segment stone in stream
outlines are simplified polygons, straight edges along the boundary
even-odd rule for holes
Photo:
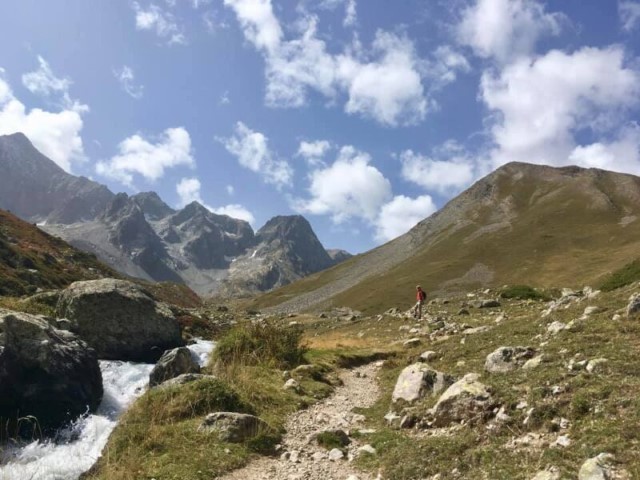
[[[102,377],[95,351],[73,333],[52,328],[53,319],[0,309],[0,416],[6,420],[30,416],[36,417],[40,429],[46,434],[51,433],[84,413],[96,411],[103,394]],[[28,428],[28,422],[22,422],[21,427]],[[19,431],[28,435],[35,432]]]
[[[165,351],[151,372],[150,375],[149,385],[154,386],[158,385],[168,380],[183,374],[196,374],[200,372],[200,365],[194,360],[190,350],[186,347],[179,347],[171,350]]]
[[[74,282],[63,291],[56,308],[58,316],[66,318],[71,322],[70,329],[96,350],[99,359],[151,362],[157,361],[164,351],[183,345],[179,325],[168,306],[154,300],[150,294],[140,286],[132,282],[114,279],[97,280]]]

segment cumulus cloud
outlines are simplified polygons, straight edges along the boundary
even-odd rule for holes
[[[175,17],[170,12],[166,11],[157,5],[151,3],[147,8],[143,7],[137,2],[133,2],[133,6],[135,13],[136,28],[139,30],[152,31],[159,37],[167,41],[168,45],[179,44],[185,45],[187,41],[181,28],[176,21]]]
[[[376,231],[375,238],[380,241],[387,241],[397,237],[405,233],[422,220],[434,213],[437,209],[432,199],[429,195],[420,196],[414,199],[401,195],[394,197],[391,201],[383,205],[376,221]]]
[[[433,158],[408,150],[403,151],[399,156],[402,166],[401,174],[404,179],[431,191],[436,191],[442,193],[452,193],[460,190],[471,183],[475,177],[475,163],[458,145],[449,145],[446,152],[438,152],[443,154],[443,158]]]
[[[584,146],[579,145],[572,151],[569,157],[568,163],[578,165],[589,168],[592,167],[640,175],[640,126],[636,123],[632,123],[622,128],[617,137],[610,141],[603,141]]]
[[[503,62],[519,55],[526,55],[532,53],[538,39],[545,35],[558,35],[565,17],[558,13],[547,13],[543,5],[535,0],[475,0],[462,12],[462,18],[457,27],[457,36],[460,43],[471,47],[475,54],[484,58],[493,58]]]
[[[331,142],[324,140],[319,140],[315,141],[301,141],[296,155],[306,160],[307,163],[311,166],[315,166],[322,165],[325,156],[331,148]]]
[[[480,94],[483,101],[495,115],[490,130],[495,146],[492,156],[494,167],[510,161],[520,161],[556,165],[566,164],[577,145],[576,136],[581,132],[590,131],[598,135],[619,129],[627,109],[638,103],[638,95],[640,91],[640,73],[625,65],[623,48],[617,46],[606,48],[584,48],[570,54],[555,50],[534,59],[522,58],[505,67],[500,73],[485,72],[482,77]],[[573,159],[583,158],[582,154],[575,154]]]
[[[391,197],[391,184],[377,168],[370,164],[371,158],[369,154],[358,150],[351,146],[346,146],[341,148],[335,161],[332,165],[312,171],[309,175],[310,185],[308,189],[310,198],[296,201],[293,206],[297,211],[320,215],[330,215],[334,223],[338,224],[354,218],[361,219],[374,224],[378,216],[380,209]]]
[[[619,11],[619,15],[622,26],[624,30],[629,32],[635,29],[640,23],[640,2],[628,0],[623,0],[618,3]]]
[[[228,138],[219,139],[228,152],[236,157],[240,165],[256,173],[260,174],[266,183],[272,184],[279,188],[290,185],[293,177],[293,171],[287,161],[278,159],[275,153],[269,148],[268,139],[264,134],[252,130],[243,123],[239,121],[235,127],[234,135]]]
[[[243,206],[238,204],[231,204],[217,208],[211,207],[204,202],[201,196],[201,182],[196,178],[182,178],[176,186],[176,191],[179,197],[179,207],[183,207],[191,202],[196,201],[212,212],[221,215],[226,215],[233,218],[244,220],[253,225],[255,222],[255,217],[250,211]]]
[[[140,134],[136,134],[127,138],[118,145],[119,154],[106,161],[97,162],[96,173],[114,179],[128,186],[132,186],[134,177],[137,174],[150,181],[155,181],[163,177],[166,169],[178,166],[184,166],[191,167],[195,166],[195,161],[192,155],[190,134],[182,127],[169,128],[156,138],[149,140],[145,138]]]
[[[25,86],[34,92],[45,96],[49,96],[56,93],[61,94],[64,105],[59,111],[53,112],[37,108],[29,110],[13,93],[9,83],[1,76],[4,70],[0,69],[0,135],[22,132],[31,140],[36,148],[66,171],[71,172],[73,163],[85,160],[82,138],[80,134],[83,127],[83,120],[82,115],[88,111],[88,107],[70,99],[68,94],[69,80],[56,79],[43,59],[39,57],[41,71],[44,64],[51,76],[40,75],[39,71],[26,75]]]
[[[235,193],[235,188],[231,185],[227,185],[226,188],[227,194],[231,196],[233,196]]]
[[[139,99],[142,98],[144,91],[144,86],[136,83],[134,71],[131,67],[125,65],[120,69],[114,70],[114,75],[120,84],[123,90],[130,96],[135,99]]]
[[[268,106],[288,108],[306,105],[310,91],[318,92],[332,104],[337,103],[341,96],[347,97],[343,108],[348,113],[372,119],[384,125],[395,126],[415,124],[424,119],[429,103],[423,80],[431,77],[430,64],[419,57],[412,41],[404,35],[382,31],[376,33],[373,43],[369,49],[362,48],[357,41],[338,54],[329,53],[325,41],[318,36],[318,17],[301,9],[301,17],[295,24],[297,36],[287,40],[280,23],[274,14],[270,0],[225,0],[225,5],[233,9],[247,40],[264,56],[266,84],[265,102]],[[355,11],[355,2],[347,1],[347,12]],[[446,68],[446,63],[436,61],[438,68]],[[439,72],[438,78],[447,78],[446,72]],[[454,70],[460,68],[458,64],[450,67]],[[355,17],[347,15],[348,20]]]

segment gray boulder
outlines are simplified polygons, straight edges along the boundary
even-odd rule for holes
[[[523,365],[526,361],[535,355],[535,350],[529,347],[500,347],[486,357],[485,366],[485,370],[491,373],[503,373],[511,371]]]
[[[200,372],[200,366],[193,358],[190,351],[187,347],[180,347],[166,351],[158,361],[150,374],[149,386],[154,386],[158,385],[168,380],[183,374],[196,374]]]
[[[612,479],[611,464],[614,458],[613,455],[602,453],[584,462],[579,471],[578,480],[608,480]]]
[[[9,422],[31,415],[37,419],[39,428],[46,434],[52,433],[63,425],[85,413],[95,411],[101,401],[103,393],[102,378],[96,352],[74,334],[53,328],[46,317],[37,316],[0,309],[0,417]],[[33,434],[23,429],[17,433],[28,435]]]
[[[270,431],[270,427],[264,421],[257,417],[252,415],[233,412],[217,412],[207,415],[197,430],[201,431],[217,433],[221,441],[232,443],[240,443],[257,435],[262,432]]]
[[[185,385],[194,382],[205,379],[213,379],[217,378],[213,375],[208,375],[196,373],[185,373],[165,381],[156,387],[161,389],[168,388],[175,386]]]
[[[487,308],[496,308],[501,306],[501,304],[498,300],[492,299],[485,299],[483,300],[479,300],[472,302],[472,306],[475,308],[480,308],[478,309]]]
[[[441,396],[430,412],[433,418],[432,425],[438,427],[445,427],[453,423],[465,421],[474,421],[482,419],[489,414],[493,407],[492,397],[488,388],[479,381],[479,375],[474,373],[469,373],[448,388]]]
[[[454,382],[453,377],[433,369],[424,363],[415,363],[403,369],[397,380],[392,396],[392,400],[394,403],[402,400],[411,403],[415,402],[430,394],[438,393],[442,391]]]
[[[74,282],[63,292],[57,305],[57,316],[67,318],[71,323],[70,329],[96,350],[99,358],[104,359],[151,362],[157,361],[165,350],[183,346],[178,322],[167,306],[154,300],[150,294],[137,284],[128,281],[111,279]]]
[[[631,297],[630,301],[627,307],[627,317],[631,319],[640,318],[640,294],[636,294]]]

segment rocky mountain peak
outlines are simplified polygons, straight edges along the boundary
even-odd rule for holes
[[[141,192],[131,197],[134,202],[140,207],[145,215],[151,220],[159,220],[167,217],[175,213],[175,210],[168,206],[159,196],[156,192],[151,191],[149,192]]]

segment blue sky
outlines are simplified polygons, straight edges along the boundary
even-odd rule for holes
[[[575,164],[640,174],[640,2],[635,0],[452,0],[168,0],[108,1],[4,0],[0,8],[0,135],[23,130],[40,150],[70,172],[107,184],[114,192],[155,190],[174,208],[196,199],[215,211],[250,220],[256,229],[274,215],[300,213],[308,218],[325,246],[361,253],[406,231],[476,180],[509,160],[559,165]]]

